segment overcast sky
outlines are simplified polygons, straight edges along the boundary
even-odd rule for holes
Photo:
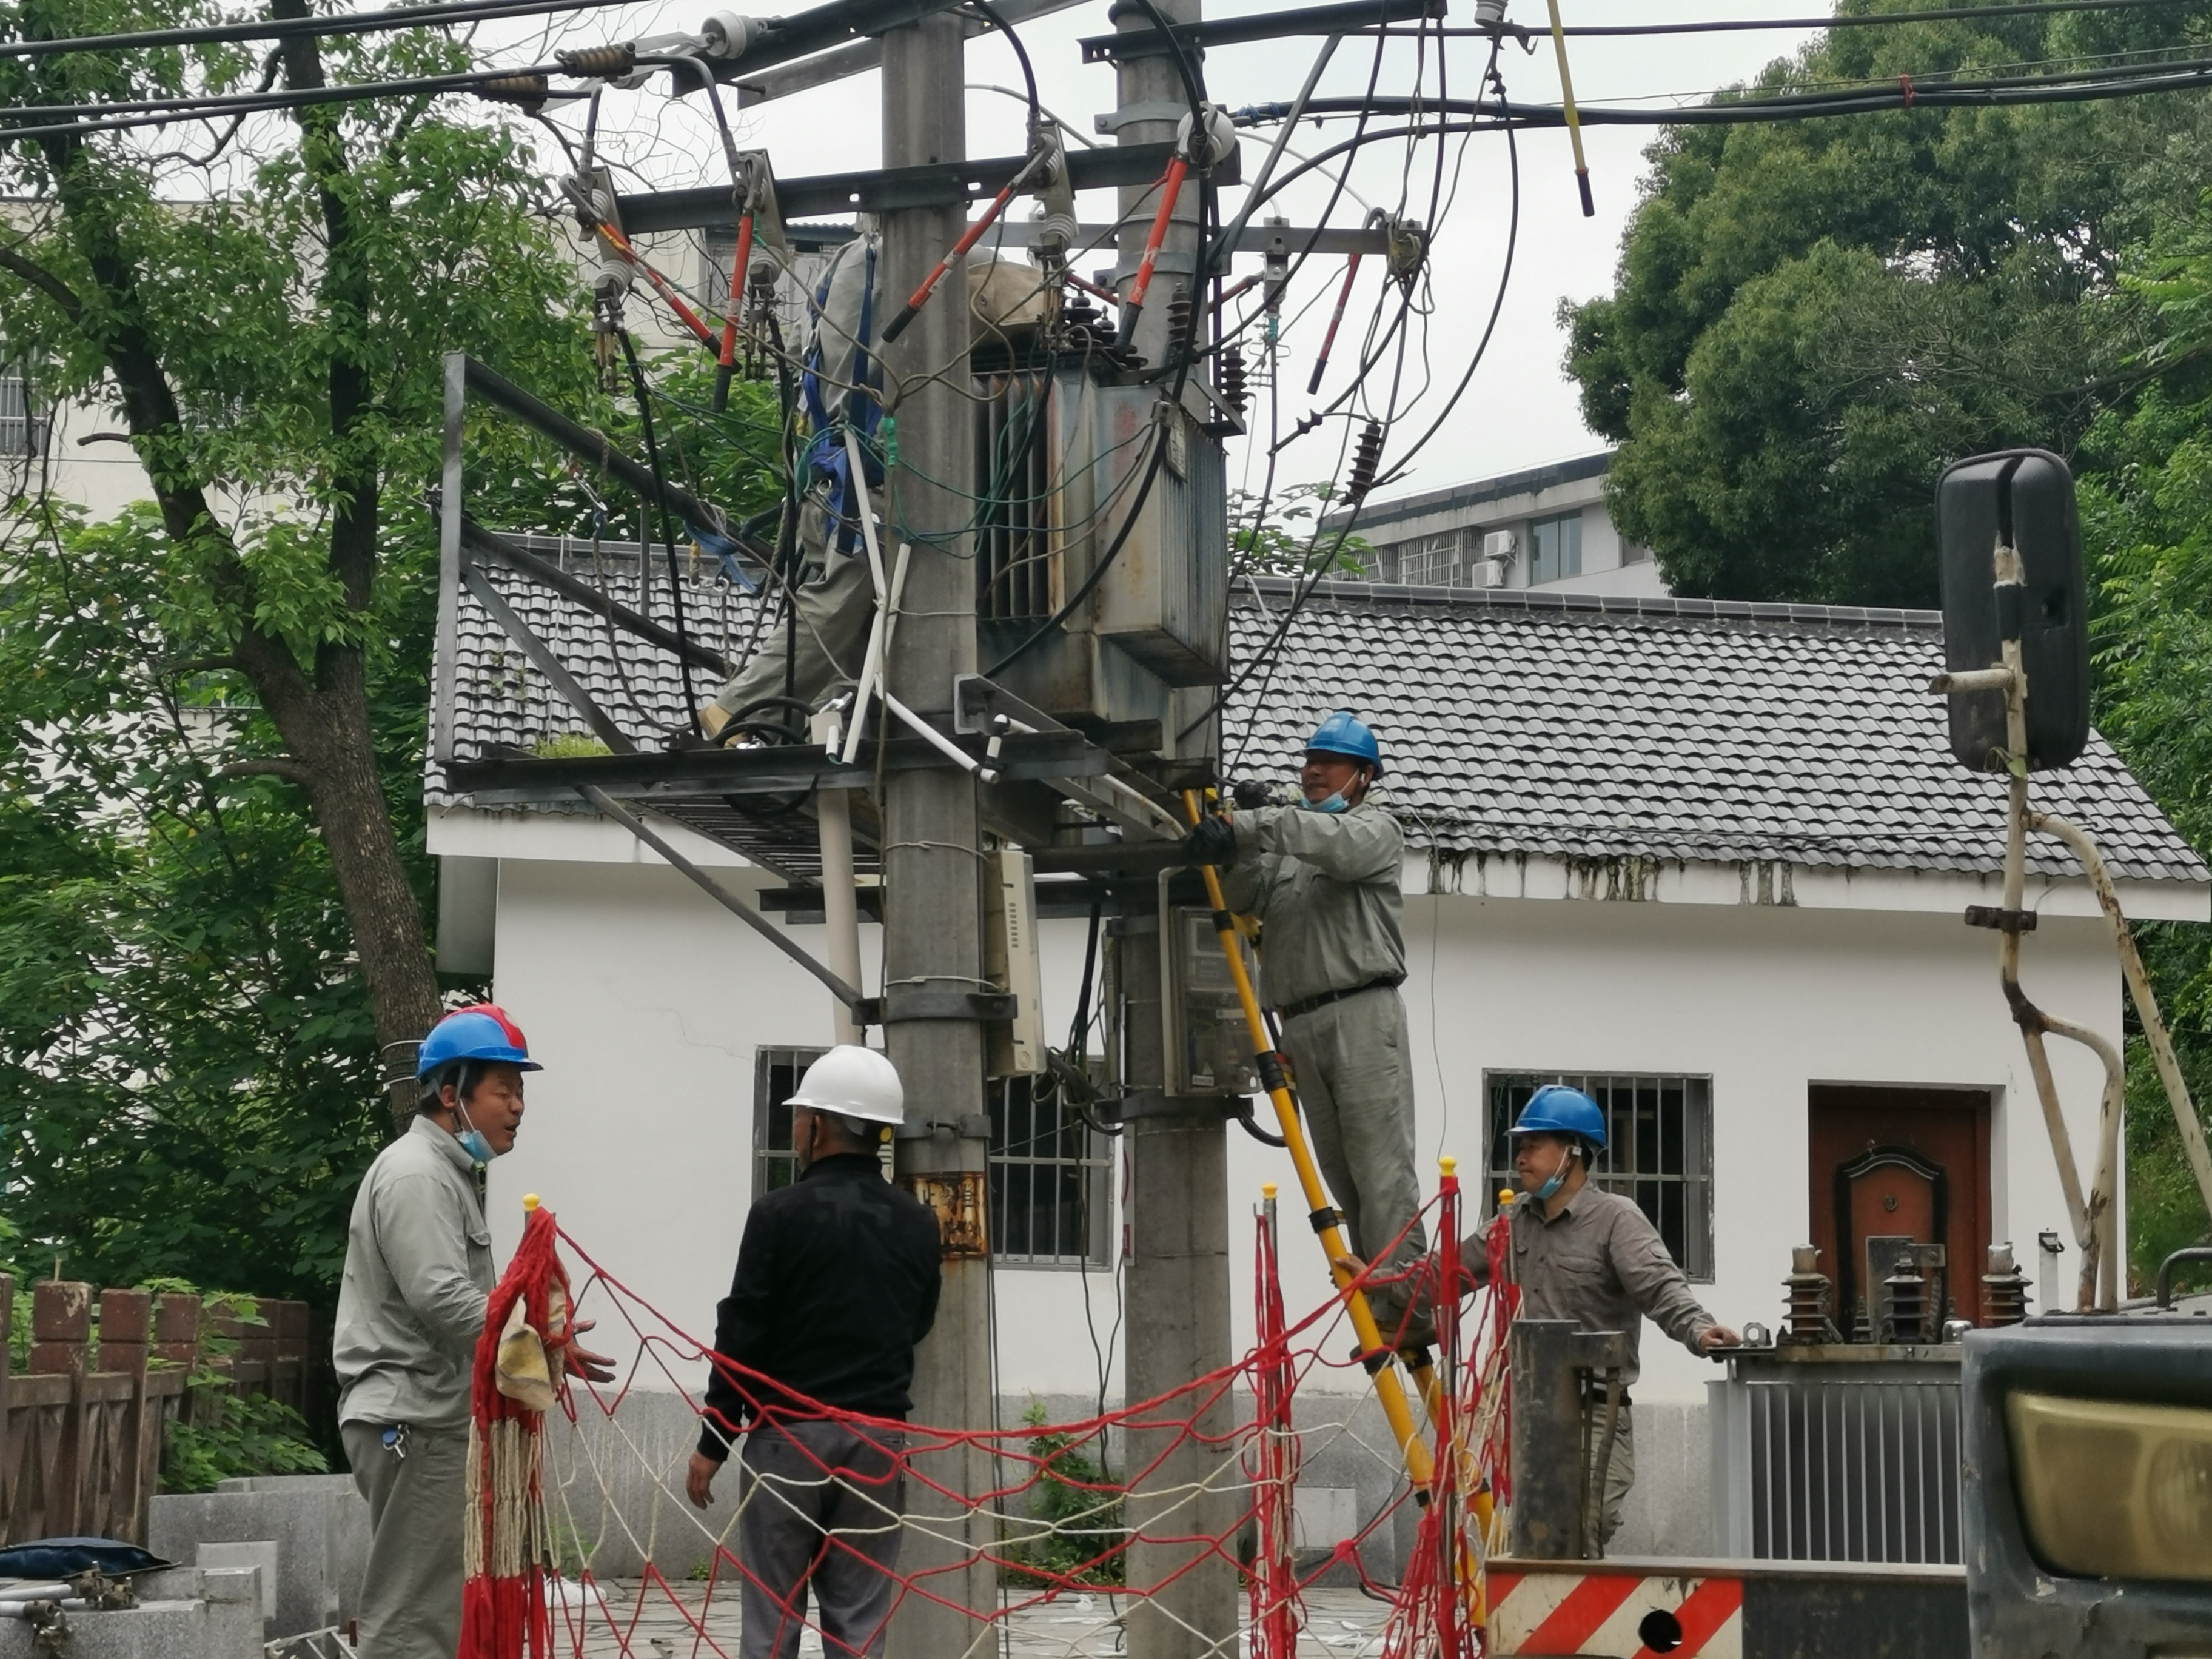
[[[1640,186],[1650,129],[1596,128],[1585,134],[1598,215],[1581,216],[1565,132],[1528,132],[1519,137],[1522,197],[1519,247],[1496,335],[1465,397],[1390,495],[1436,488],[1589,452],[1595,447],[1560,366],[1565,337],[1554,318],[1561,298],[1584,299],[1611,287],[1620,235]],[[1391,456],[1428,426],[1465,369],[1496,295],[1506,240],[1509,174],[1503,135],[1451,140],[1460,181],[1431,251],[1431,316],[1413,331]],[[1770,32],[1570,42],[1571,70],[1582,100],[1673,102],[1742,80],[1805,42],[1802,33]],[[744,143],[769,149],[778,173],[789,176],[867,167],[879,163],[879,76],[873,72],[744,112]],[[665,78],[637,91],[608,95],[601,135],[658,185],[710,182],[724,176],[718,146],[697,110],[672,104]],[[1021,25],[1046,105],[1085,137],[1096,137],[1091,118],[1115,102],[1111,67],[1081,64],[1078,38],[1109,31],[1103,0]],[[1204,64],[1210,94],[1229,108],[1293,98],[1320,43],[1300,40],[1215,48]],[[994,35],[969,45],[969,154],[1012,155],[1024,148],[1022,103],[977,88],[1021,84],[1012,53]],[[1285,309],[1313,308],[1285,332],[1281,422],[1286,430],[1313,404],[1303,393],[1344,262],[1311,260]],[[1823,9],[1805,0],[1561,0],[1565,21],[1595,23],[1804,15]],[[560,27],[561,44],[698,27],[708,8],[663,4],[581,15]],[[1347,423],[1335,421],[1284,452],[1284,482],[1341,476]],[[1367,149],[1348,178],[1349,190],[1386,210],[1398,204],[1407,160],[1402,145]],[[1529,55],[1509,45],[1503,67],[1516,100],[1557,102],[1559,80],[1547,38]],[[1340,390],[1380,288],[1376,261],[1366,262],[1322,399]],[[1358,95],[1374,65],[1372,48],[1352,40],[1338,50],[1320,94]],[[1449,42],[1448,91],[1455,98],[1476,92],[1488,46],[1478,39]],[[1377,90],[1400,95],[1412,89],[1413,42],[1390,46]],[[1329,190],[1317,177],[1280,198],[1294,225],[1312,223]],[[1351,134],[1349,117],[1302,129],[1292,147],[1308,153]],[[1415,158],[1408,213],[1425,216],[1434,164],[1432,147]],[[1538,28],[1547,21],[1539,0],[1510,0],[1509,20]],[[1274,129],[1259,128],[1244,140],[1247,175],[1256,167]],[[1112,217],[1109,196],[1079,204],[1085,221]],[[1231,478],[1258,482],[1250,456],[1232,453]],[[1243,3],[1208,6],[1209,16],[1278,9]],[[1357,224],[1365,210],[1346,201],[1332,222]],[[1451,23],[1472,21],[1472,0],[1455,0]],[[1389,386],[1377,377],[1370,395],[1380,405]],[[1224,217],[1240,193],[1224,190]]]

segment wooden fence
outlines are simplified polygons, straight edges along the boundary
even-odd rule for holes
[[[97,1291],[98,1335],[92,1340],[93,1286],[71,1280],[36,1283],[27,1372],[13,1371],[10,1345],[15,1302],[13,1279],[0,1273],[0,1544],[51,1536],[94,1535],[144,1543],[149,1501],[157,1488],[163,1440],[169,1426],[195,1409],[187,1382],[199,1349],[203,1310],[199,1297],[108,1288]],[[319,1368],[310,1364],[309,1311],[307,1304],[260,1299],[258,1324],[218,1316],[214,1329],[237,1340],[236,1352],[213,1362],[233,1391],[272,1396],[307,1415],[317,1405]]]

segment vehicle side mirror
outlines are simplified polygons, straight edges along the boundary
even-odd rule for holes
[[[1949,467],[1939,481],[1936,502],[1946,666],[1954,675],[2001,665],[2004,641],[2017,637],[2026,682],[2027,756],[2031,769],[2063,769],[2081,754],[2089,732],[2089,671],[2086,622],[2086,586],[2073,477],[2064,459],[2045,450],[2019,449],[1970,458]],[[2003,770],[2008,744],[2006,691],[1999,688],[1953,693],[1948,696],[1950,748],[1960,763],[1976,770]],[[2008,544],[2018,556],[2018,584],[1996,585],[1996,549]]]

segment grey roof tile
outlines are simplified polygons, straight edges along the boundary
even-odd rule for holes
[[[1924,611],[1646,599],[1630,608],[1592,596],[1322,584],[1287,628],[1264,708],[1255,702],[1255,676],[1229,701],[1224,746],[1232,775],[1285,769],[1319,713],[1344,706],[1376,726],[1391,770],[1377,796],[1400,815],[1413,843],[1443,852],[1704,860],[1784,860],[1812,866],[1997,872],[2002,864],[2004,792],[2001,779],[1962,769],[1948,753],[1944,703],[1924,687],[1942,667],[1940,617]],[[2118,877],[2204,883],[2209,873],[2100,738],[2071,769],[2036,777],[2037,804],[2081,823],[2097,836]],[[1293,592],[1286,581],[1240,585],[1232,615],[1232,649],[1240,665],[1269,646]],[[2073,874],[2074,861],[2057,843],[2038,839],[2030,860],[2039,872]]]

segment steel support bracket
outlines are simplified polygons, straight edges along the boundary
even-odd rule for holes
[[[919,1020],[951,1020],[981,1022],[1008,1022],[1017,1018],[1018,997],[1010,993],[911,987],[896,988],[882,997],[864,999],[854,1006],[855,1023],[869,1025],[886,1025]]]
[[[1989,928],[2005,933],[2021,933],[2035,931],[2038,925],[2038,912],[2027,909],[2011,910],[1995,906],[1972,905],[1965,908],[1964,919],[1967,926]]]
[[[1139,1120],[1176,1121],[1202,1124],[1223,1123],[1237,1115],[1235,1108],[1243,1104],[1249,1111],[1249,1104],[1243,1097],[1211,1096],[1194,1097],[1171,1096],[1155,1091],[1137,1091],[1124,1096],[1116,1108],[1099,1114],[1105,1121],[1126,1123]]]

